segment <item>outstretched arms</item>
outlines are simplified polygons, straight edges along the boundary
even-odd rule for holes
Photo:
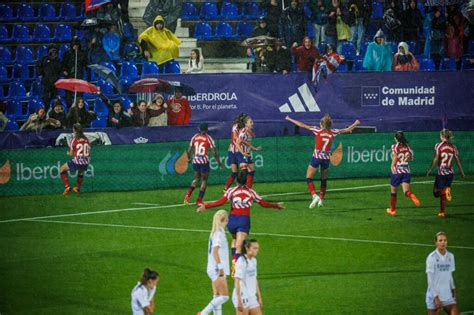
[[[303,128],[309,130],[311,129],[311,126],[304,124],[304,123],[297,120],[293,119],[288,116],[286,116],[285,119],[291,122],[301,128]]]
[[[342,129],[338,132],[341,133],[351,133],[360,123],[359,119],[358,121],[357,119],[353,124],[346,128],[344,129]]]

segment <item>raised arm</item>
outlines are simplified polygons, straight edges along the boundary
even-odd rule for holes
[[[286,116],[285,119],[291,122],[301,128],[303,128],[309,130],[311,129],[311,126],[304,124],[304,123],[297,120],[293,119],[288,116]]]
[[[359,119],[358,121],[357,119],[353,124],[348,127],[344,129],[342,129],[338,132],[341,133],[352,133],[352,132],[360,123]]]

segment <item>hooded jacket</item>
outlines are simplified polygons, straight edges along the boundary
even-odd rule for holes
[[[414,55],[409,51],[409,47],[407,43],[405,42],[400,42],[398,46],[398,50],[400,47],[404,47],[405,52],[406,53],[402,54],[398,51],[394,56],[393,60],[393,64],[392,66],[394,71],[417,71],[419,68],[419,64]]]
[[[161,30],[157,30],[155,27],[156,24],[161,21],[164,26],[164,20],[162,16],[157,16],[154,21],[153,25],[140,34],[138,38],[138,42],[141,43],[145,41],[147,45],[147,50],[151,53],[150,61],[154,61],[160,65],[176,58],[179,56],[179,46],[181,42],[176,36],[176,35],[165,27]]]
[[[363,61],[363,65],[367,70],[372,71],[392,71],[392,52],[391,45],[386,43],[381,45],[376,42],[376,39],[381,37],[386,38],[383,32],[380,28],[374,37],[374,41],[368,45],[366,54]]]

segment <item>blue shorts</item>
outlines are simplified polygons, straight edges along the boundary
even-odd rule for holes
[[[68,161],[67,163],[70,172],[82,171],[83,172],[87,171],[88,165],[89,164],[83,165],[77,164],[72,160]]]
[[[314,168],[318,168],[318,166],[320,166],[322,170],[327,169],[328,169],[330,164],[330,160],[328,159],[320,159],[313,157],[312,158],[310,162],[310,165]]]
[[[239,153],[235,153],[238,164],[251,164],[253,163],[252,158],[251,156],[244,156],[242,153],[238,152]]]
[[[229,215],[229,220],[227,226],[228,231],[232,234],[234,235],[238,232],[244,232],[248,234],[249,234],[250,228],[250,218],[249,216],[237,215]]]
[[[195,172],[204,173],[209,173],[210,171],[210,167],[209,163],[201,164],[193,163],[192,165]]]
[[[441,189],[448,187],[452,187],[451,186],[454,176],[454,174],[451,174],[447,175],[436,175],[435,180],[435,184],[434,184],[436,188]]]
[[[239,164],[237,158],[237,153],[235,152],[228,151],[228,158],[227,162],[229,165],[236,164],[238,165]]]
[[[391,186],[397,187],[403,183],[408,183],[408,185],[411,181],[411,174],[409,173],[405,173],[401,174],[391,174],[390,177],[390,182]]]

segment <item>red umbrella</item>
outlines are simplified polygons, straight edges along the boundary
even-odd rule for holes
[[[74,92],[78,92],[91,93],[91,94],[99,92],[99,88],[95,85],[83,80],[77,79],[60,79],[55,82],[55,87],[59,89],[62,89]]]
[[[170,85],[167,81],[156,78],[145,78],[134,82],[129,88],[129,92],[136,93],[150,93],[155,92],[159,89],[160,90],[166,90],[170,88]]]

